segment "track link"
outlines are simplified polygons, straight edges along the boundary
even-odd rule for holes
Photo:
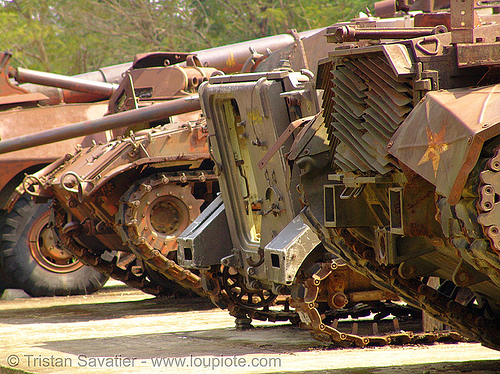
[[[296,309],[300,316],[304,328],[311,330],[312,335],[317,339],[331,343],[335,345],[344,346],[354,345],[360,347],[371,345],[406,344],[437,341],[440,340],[463,340],[462,336],[455,332],[450,331],[428,332],[422,332],[404,331],[400,329],[399,321],[396,317],[393,321],[395,332],[378,334],[378,322],[373,322],[372,326],[373,330],[373,334],[362,335],[357,333],[359,326],[357,322],[351,323],[352,329],[352,333],[347,333],[340,330],[339,325],[339,320],[335,319],[331,325],[326,323],[326,315],[321,313],[318,309],[318,296],[322,291],[322,285],[329,276],[334,273],[338,265],[333,261],[321,263],[321,268],[309,278],[302,282],[305,291],[303,297],[298,299],[294,299],[291,305]],[[391,311],[389,306],[387,312]]]
[[[420,280],[416,279],[404,279],[398,273],[397,267],[391,267],[380,265],[375,259],[375,253],[373,248],[367,246],[354,237],[347,229],[335,229],[335,234],[343,239],[344,244],[351,249],[350,255],[352,260],[363,266],[366,270],[365,274],[379,285],[389,285],[389,289],[395,289],[405,300],[421,309],[429,312],[439,320],[465,333],[468,338],[489,343],[493,346],[498,346],[500,339],[500,324],[497,319],[487,320],[480,309],[468,308],[460,303],[430,287]],[[415,334],[417,339],[422,334]]]

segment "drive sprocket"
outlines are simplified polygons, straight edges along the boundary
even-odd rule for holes
[[[122,228],[121,235],[125,242],[130,241],[150,246],[152,250],[157,250],[165,255],[177,249],[177,237],[200,213],[200,208],[204,201],[193,196],[191,192],[192,188],[190,184],[182,186],[175,183],[170,183],[170,179],[164,175],[154,175],[134,183],[124,195],[121,200],[120,210],[117,216],[117,225]]]

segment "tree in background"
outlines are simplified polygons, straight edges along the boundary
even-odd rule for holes
[[[0,49],[14,51],[13,65],[66,74],[78,74],[105,66],[131,61],[136,53],[151,51],[193,51],[287,32],[291,27],[301,31],[325,26],[354,17],[360,11],[372,6],[374,1],[356,0],[184,0],[5,0],[0,2],[0,19],[3,29],[0,39]]]
[[[198,16],[194,24],[199,30],[208,29],[205,33],[208,40],[212,40],[218,45],[236,42],[253,38],[259,38],[286,32],[292,28],[302,31],[327,26],[339,21],[348,20],[358,15],[359,11],[364,11],[367,6],[371,7],[375,1],[357,0],[266,0],[243,0],[239,1],[227,0],[195,0],[197,12],[191,13]]]
[[[49,5],[44,0],[34,0],[29,2],[19,1],[11,1],[3,2],[0,14],[0,23],[3,25],[0,37],[0,47],[4,50],[11,50],[17,55],[19,63],[25,66],[32,65],[42,70],[51,70],[51,64],[52,52],[57,51],[57,46],[61,43],[58,38],[58,30],[54,26],[54,22],[49,18],[52,18]]]

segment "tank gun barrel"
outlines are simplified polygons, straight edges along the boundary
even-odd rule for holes
[[[222,46],[194,52],[202,64],[222,70],[228,74],[239,72],[245,63],[250,58],[249,49],[251,48],[260,53],[264,53],[269,49],[274,51],[292,43],[296,40],[292,34],[280,34],[278,35]],[[311,35],[319,30],[309,30],[298,33],[298,38],[306,37]]]
[[[88,135],[143,122],[148,122],[157,121],[172,116],[198,110],[200,109],[200,103],[197,95],[184,98],[177,99],[147,107],[110,115],[98,119],[81,122],[57,128],[6,140],[0,142],[0,154],[52,143],[77,137]]]
[[[434,27],[396,28],[389,28],[357,29],[347,25],[337,26],[327,28],[326,38],[330,42],[335,42],[339,43],[344,42],[352,42],[363,39],[401,39],[414,38],[437,34],[440,33],[444,33],[448,31],[446,27],[441,25]]]
[[[189,97],[154,105],[149,107],[107,116],[96,120],[81,122],[59,128],[0,141],[0,154],[65,140],[144,122],[150,122],[160,120],[167,117],[200,109],[199,101]],[[254,53],[266,53],[268,49],[276,50],[296,42],[296,38],[301,38],[314,34],[318,30],[310,30],[294,35],[284,34],[242,42],[195,52],[202,65],[214,67],[228,73],[232,73],[240,71],[246,63],[254,57]],[[114,83],[90,81],[75,77],[68,77],[56,74],[35,71],[27,69],[17,68],[19,69],[9,69],[9,75],[20,82],[29,82],[47,86],[51,86],[98,96],[109,97],[117,87]],[[64,102],[79,102],[65,99]]]
[[[22,68],[16,68],[9,71],[9,76],[16,79],[19,83],[32,83],[75,91],[99,95],[110,97],[118,87],[118,85],[113,83],[93,81],[74,77]]]
[[[119,83],[123,73],[132,67],[132,62],[128,62],[101,68],[95,71],[73,76],[66,76],[20,68],[16,69],[10,69],[9,75],[22,83],[22,87],[31,92],[41,92],[50,98],[49,104],[56,104],[62,101],[69,103],[87,102],[103,100],[110,97],[112,92],[117,88],[110,83]],[[251,48],[258,53],[265,54],[268,49],[273,50],[279,49],[294,42],[295,38],[290,34],[280,34],[272,36],[201,50],[193,52],[204,66],[209,66],[221,70],[227,74],[240,72],[248,60],[252,58]],[[318,30],[309,30],[297,34],[300,38],[309,36]],[[186,62],[180,65],[185,66]]]

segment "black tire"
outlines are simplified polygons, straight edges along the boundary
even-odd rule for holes
[[[8,287],[8,286],[3,280],[1,276],[0,277],[0,298],[2,297],[4,292]]]
[[[5,290],[7,289],[16,288],[16,287],[10,278],[5,271],[5,270],[1,265],[1,260],[0,262],[0,298],[2,297]]]
[[[60,296],[90,294],[102,288],[108,277],[89,267],[84,265],[56,246],[52,245],[50,228],[47,227],[48,219],[50,213],[48,204],[35,204],[28,195],[23,195],[16,203],[11,212],[5,213],[0,224],[0,263],[4,272],[12,281],[16,288],[20,288],[33,297],[48,296]]]

